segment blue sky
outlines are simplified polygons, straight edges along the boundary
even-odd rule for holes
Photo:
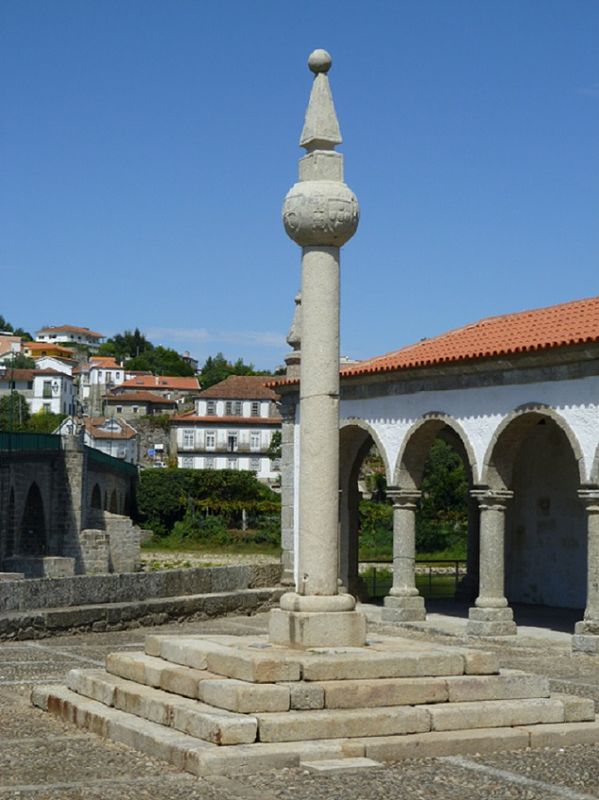
[[[346,179],[361,203],[360,229],[342,254],[342,353],[357,358],[370,357],[483,317],[598,294],[599,287],[599,3],[594,0],[328,0],[218,0],[0,0],[0,314],[32,331],[46,324],[83,324],[108,335],[138,325],[154,342],[189,351],[201,360],[218,351],[267,369],[281,363],[300,275],[300,250],[284,234],[280,218],[282,199],[297,175],[298,141],[312,80],[305,61],[312,48],[324,47],[333,54],[331,81],[344,141]]]

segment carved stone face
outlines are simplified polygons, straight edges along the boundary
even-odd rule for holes
[[[351,238],[357,229],[359,218],[359,210],[356,197],[347,185],[339,182],[322,180],[324,181],[303,181],[294,185],[285,199],[283,210],[283,220],[286,232],[300,246],[341,246]]]

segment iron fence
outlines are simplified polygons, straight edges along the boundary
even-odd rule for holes
[[[458,559],[416,559],[416,585],[421,595],[425,598],[454,598],[461,579],[466,575],[466,561]],[[376,559],[360,562],[360,576],[364,582],[370,598],[375,599],[381,599],[388,594],[393,582],[392,567],[392,559]]]

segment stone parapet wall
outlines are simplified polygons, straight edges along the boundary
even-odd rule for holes
[[[175,597],[163,597],[127,602],[22,611],[0,614],[0,640],[15,640],[38,639],[70,632],[102,632],[160,625],[185,619],[202,619],[233,614],[252,614],[266,611],[277,603],[284,589],[271,587],[243,589],[225,592]]]
[[[16,573],[21,574],[27,578],[47,580],[66,579],[74,576],[75,572],[75,560],[69,557],[51,556],[30,557],[24,556],[16,556],[4,560],[5,568]],[[9,580],[6,584],[10,585]]]
[[[281,569],[279,564],[266,564],[159,571],[155,572],[94,575],[81,575],[59,579],[36,579],[24,581],[5,581],[0,584],[0,618],[7,612],[120,603],[134,603],[151,599],[229,592],[279,585]]]

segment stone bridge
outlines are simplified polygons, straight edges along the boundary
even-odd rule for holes
[[[80,437],[24,433],[0,433],[0,572],[21,573],[28,577],[58,577],[67,575],[133,571],[139,560],[139,529],[133,525],[129,516],[133,505],[137,471],[135,467],[84,445]]]

